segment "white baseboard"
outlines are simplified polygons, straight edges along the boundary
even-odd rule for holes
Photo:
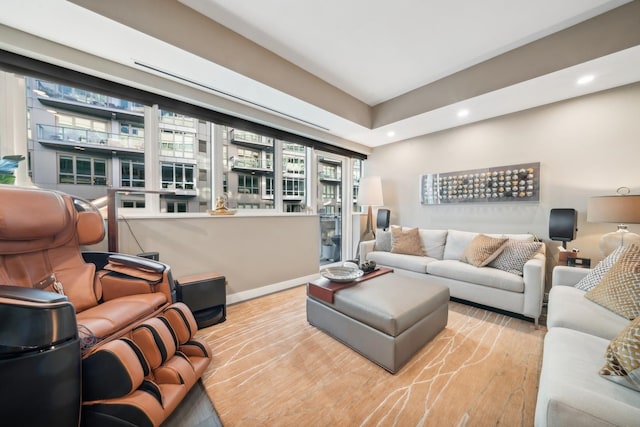
[[[320,277],[318,273],[311,275],[269,285],[249,290],[227,295],[226,300],[228,305],[229,305],[256,298],[304,284]]]

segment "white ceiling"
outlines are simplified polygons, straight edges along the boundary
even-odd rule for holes
[[[597,15],[625,3],[620,1],[586,0],[543,0],[534,2],[525,0],[446,0],[347,0],[272,0],[248,1],[213,0],[179,0],[183,3],[372,106],[510,50]]]
[[[249,1],[215,0],[178,0],[367,104],[373,106],[622,5],[628,1],[581,0],[540,0],[535,2],[523,0],[452,0],[444,1],[422,0],[271,0]],[[370,129],[183,50],[64,0],[13,0],[0,16],[0,23],[113,61],[136,67],[134,61],[149,64],[181,77],[262,106],[313,124],[333,135],[372,147],[633,82],[640,81],[640,46],[481,95],[376,128]],[[577,86],[574,80],[586,73],[596,76],[591,85]],[[469,116],[460,119],[456,113],[463,108],[469,110]],[[0,47],[16,51],[15,47],[0,39]],[[55,63],[57,58],[45,58]]]

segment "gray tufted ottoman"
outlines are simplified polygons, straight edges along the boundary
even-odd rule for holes
[[[445,286],[438,285],[392,273],[388,273],[362,282],[357,285],[335,292],[332,303],[316,297],[307,288],[307,319],[309,323],[350,347],[370,360],[392,373],[396,372],[419,350],[446,326],[448,318],[449,289]]]

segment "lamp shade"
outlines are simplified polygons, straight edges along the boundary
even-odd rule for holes
[[[640,235],[628,231],[626,224],[636,224],[640,223],[640,195],[619,195],[615,196],[611,196],[591,197],[588,202],[587,222],[591,222],[614,223],[618,223],[618,231],[609,233],[602,236],[599,246],[602,253],[605,257],[619,247],[623,246],[627,246],[634,243],[640,243]]]
[[[360,206],[383,206],[383,198],[381,180],[379,176],[362,177],[359,182],[359,186],[357,202]]]
[[[637,224],[640,223],[640,195],[616,195],[610,196],[591,197],[588,202],[587,222],[599,223]]]

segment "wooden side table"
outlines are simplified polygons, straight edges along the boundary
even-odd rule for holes
[[[193,313],[199,329],[226,321],[226,277],[218,273],[212,272],[185,276],[176,279],[177,299],[187,305]]]

